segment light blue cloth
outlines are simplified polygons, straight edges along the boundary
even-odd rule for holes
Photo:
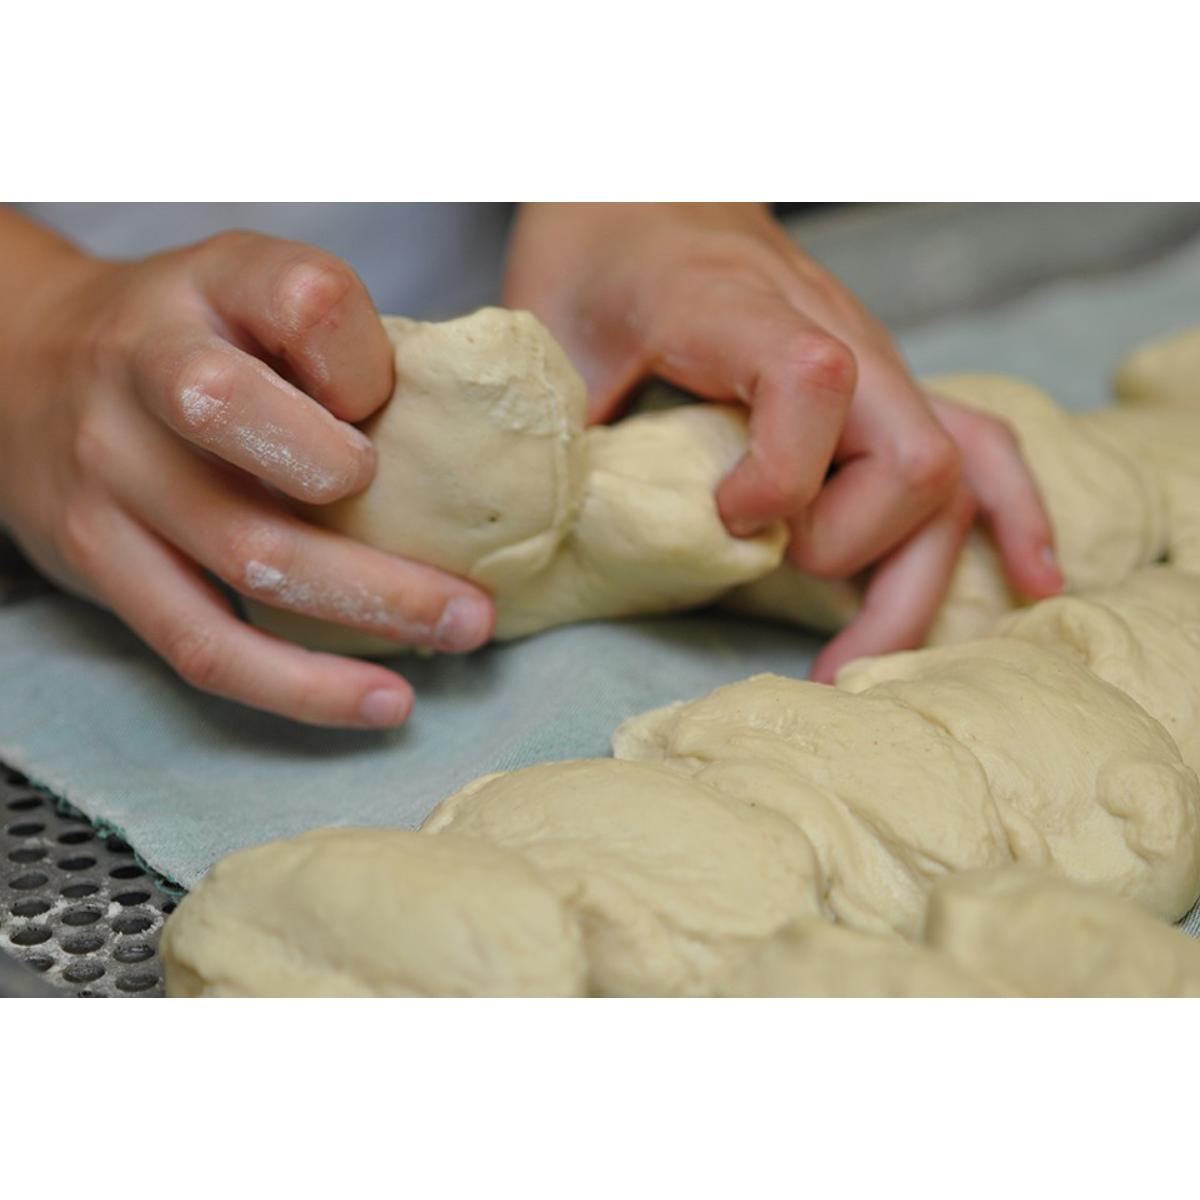
[[[345,733],[304,728],[200,695],[186,688],[115,621],[74,601],[53,596],[0,609],[0,756],[100,821],[118,828],[151,866],[189,886],[223,853],[324,824],[417,825],[439,798],[480,773],[563,757],[604,754],[616,723],[635,712],[765,670],[805,675],[816,645],[800,633],[710,616],[570,627],[461,659],[408,660],[402,668],[415,683],[420,704],[409,730],[389,734]],[[999,308],[940,320],[907,334],[902,343],[919,373],[958,369],[1006,370],[1031,377],[1073,407],[1096,405],[1106,397],[1111,369],[1122,354],[1147,336],[1200,321],[1200,242],[1161,260],[1121,274],[1047,286]]]
[[[481,774],[549,760],[607,754],[612,731],[621,720],[648,707],[696,695],[760,671],[806,675],[816,643],[802,633],[708,615],[560,628],[524,641],[490,647],[467,658],[406,659],[398,664],[418,691],[418,707],[406,729],[384,733],[311,729],[189,690],[114,619],[73,599],[47,596],[0,610],[0,757],[105,825],[117,829],[148,864],[184,886],[191,886],[217,858],[235,849],[327,824],[418,826],[441,797]]]

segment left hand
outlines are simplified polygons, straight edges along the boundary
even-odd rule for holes
[[[589,385],[591,421],[609,420],[637,385],[656,376],[711,400],[743,403],[749,410],[749,449],[717,490],[718,508],[732,534],[747,535],[780,518],[790,522],[792,564],[819,578],[846,578],[871,568],[861,612],[816,659],[812,677],[831,682],[839,667],[853,658],[917,646],[922,642],[948,589],[960,549],[977,514],[991,524],[1010,583],[1035,599],[1059,592],[1064,581],[1054,563],[1052,530],[1035,483],[1005,423],[928,396],[915,384],[890,334],[838,282],[798,248],[762,205],[651,205],[527,205],[518,218],[511,249],[504,303],[534,311],[559,339]]]

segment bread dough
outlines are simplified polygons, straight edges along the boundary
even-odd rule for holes
[[[396,391],[387,406],[364,427],[379,452],[376,476],[365,492],[332,505],[300,508],[308,519],[395,555],[417,559],[472,580],[493,593],[497,608],[496,638],[505,640],[571,621],[676,610],[706,604],[729,588],[770,572],[782,559],[788,533],[780,522],[753,538],[733,538],[720,520],[713,493],[746,448],[746,420],[741,410],[707,404],[643,414],[612,426],[584,430],[587,389],[552,336],[530,313],[491,308],[445,323],[422,323],[384,318],[395,349]],[[397,642],[249,601],[246,612],[256,624],[313,648],[345,653],[395,654]]]
[[[1071,591],[1117,584],[1138,567],[1154,562],[1165,553],[1168,542],[1166,502],[1152,462],[1127,452],[1121,435],[1099,423],[1089,423],[1060,410],[1046,393],[1022,380],[1000,375],[967,374],[939,376],[923,381],[926,387],[960,404],[1005,420],[1012,428],[1041,492],[1055,532],[1058,560]],[[926,642],[931,645],[952,644],[984,635],[1001,615],[1025,602],[1009,588],[991,535],[977,526],[968,539],[946,598]],[[766,579],[740,588],[724,600],[727,606],[757,616],[771,616],[830,632],[845,626],[857,611],[862,590],[842,582],[831,584],[813,580],[786,565]],[[1200,518],[1193,519],[1200,543]]]
[[[491,308],[442,324],[383,318],[395,350],[397,386],[390,403],[364,426],[378,447],[378,474],[366,492],[333,505],[300,507],[306,518],[394,554],[427,562],[481,584],[497,599],[499,640],[574,621],[679,610],[720,600],[730,609],[834,633],[853,618],[861,602],[862,581],[819,581],[781,563],[787,535],[781,523],[750,539],[732,538],[720,520],[712,494],[748,445],[745,413],[738,407],[679,403],[684,395],[662,385],[652,390],[643,411],[614,425],[584,429],[587,389],[551,335],[529,313]],[[987,374],[946,375],[924,381],[929,389],[1010,423],[1042,492],[1056,533],[1059,560],[1071,592],[1113,586],[1140,567],[1163,559],[1200,573],[1200,411],[1184,412],[1200,330],[1132,354],[1118,373],[1119,385],[1137,407],[1074,415],[1059,410],[1045,393],[1023,380]],[[984,635],[1000,616],[1025,602],[1010,590],[991,535],[980,526],[971,533],[927,644],[953,644]],[[374,609],[347,614],[367,630],[330,624],[248,600],[247,614],[261,626],[315,648],[345,653],[393,654],[404,647],[370,632]]]
[[[163,944],[170,995],[734,995],[815,994],[1200,995],[1200,947],[1155,918],[1181,916],[1200,889],[1200,415],[1173,407],[1183,355],[1172,350],[1171,367],[1129,369],[1126,393],[1140,405],[1164,396],[1163,412],[1133,408],[1069,417],[1028,384],[984,375],[935,380],[937,390],[1010,420],[1045,493],[1068,583],[1084,591],[1005,615],[1014,605],[988,537],[974,532],[933,636],[960,643],[864,660],[844,668],[836,689],[765,675],[628,720],[614,736],[615,759],[549,764],[478,780],[441,804],[421,832],[328,829],[224,859],[169,920]],[[616,426],[583,432],[583,387],[547,333],[527,315],[488,310],[442,327],[390,322],[397,349],[398,395],[371,428],[381,450],[380,475],[366,495],[311,515],[375,544],[454,569],[495,591],[505,637],[566,621],[700,604],[740,581],[769,576],[730,602],[842,620],[858,602],[853,584],[828,589],[773,571],[784,549],[782,529],[742,542],[724,533],[711,493],[746,445],[741,413],[711,405],[646,412]]]
[[[453,837],[432,839],[400,829],[317,829],[291,839],[238,852],[222,859],[170,917],[161,944],[169,996],[525,996],[582,994],[587,974],[579,925],[527,862],[490,844]]]
[[[1108,408],[1089,413],[1080,418],[1081,424],[1124,448],[1153,479],[1160,493],[1165,512],[1165,529],[1159,555],[1183,570],[1200,573],[1200,402],[1191,410],[1163,408],[1159,410]]]
[[[164,944],[170,994],[540,994],[661,995],[854,993],[1150,994],[1191,989],[1191,947],[1130,905],[1175,919],[1200,893],[1200,783],[1153,710],[1177,719],[1185,745],[1194,745],[1200,690],[1192,664],[1197,579],[1155,567],[1113,591],[1049,601],[1005,620],[1007,636],[865,660],[844,669],[837,689],[765,675],[631,719],[614,736],[617,758],[550,764],[480,779],[438,806],[421,835],[384,831],[325,831],[225,859],[172,917]],[[1014,862],[1105,893],[1077,892],[1012,871]],[[1012,906],[1013,935],[990,932],[992,902]],[[1174,627],[1186,631],[1175,661],[1167,656]],[[986,869],[1026,883],[982,883]],[[1145,942],[1145,955],[1122,949],[1135,936]],[[837,932],[813,931],[812,923],[831,921]]]
[[[1122,691],[1165,727],[1178,746],[1183,762],[1200,773],[1200,577],[1164,566],[1144,568],[1121,585],[1076,596],[1057,597],[1005,617],[997,627],[997,634],[1052,648],[1087,667],[1094,674]]]
[[[754,949],[717,984],[717,995],[732,997],[878,997],[901,998],[930,997],[974,997],[994,994],[987,982],[963,969],[945,954],[898,938],[866,934],[841,926],[811,920],[796,923]]]
[[[859,930],[918,933],[929,888],[942,873],[1011,862],[1008,841],[986,777],[976,758],[939,727],[903,704],[884,698],[856,697],[823,685],[763,674],[717,690],[702,699],[649,712],[621,724],[614,738],[614,755],[623,760],[658,761],[733,798],[780,813],[802,829],[817,851],[829,910],[840,921]]]
[[[746,447],[745,420],[739,410],[711,405],[694,405],[666,412],[637,415],[614,426],[593,427],[584,435],[588,465],[579,517],[546,570],[509,595],[498,595],[500,637],[516,637],[568,621],[682,610],[710,602],[733,585],[771,571],[781,560],[788,537],[782,522],[753,539],[731,537],[719,517],[713,495],[719,483],[737,461]]]
[[[1080,663],[1045,646],[1008,638],[992,638],[959,645],[900,653],[851,663],[838,676],[838,686],[853,693],[888,697],[909,706],[940,725],[980,762],[1006,830],[1015,860],[1052,867],[1078,882],[1100,884],[1173,921],[1186,913],[1200,890],[1200,785],[1164,728],[1124,693],[1099,679]]]
[[[1190,328],[1151,342],[1136,349],[1119,364],[1114,381],[1115,393],[1120,402],[1128,405],[1170,408],[1200,407],[1200,328]]]
[[[225,859],[172,916],[164,942],[170,994],[563,994],[638,995],[779,994],[1183,994],[1195,990],[1196,948],[1148,915],[1178,917],[1200,893],[1200,786],[1164,727],[1096,669],[1157,705],[1196,706],[1181,676],[1115,657],[1126,643],[1147,655],[1172,621],[1192,616],[1195,581],[1161,569],[1146,571],[1108,598],[1052,601],[1008,621],[1012,636],[865,660],[844,670],[840,690],[764,675],[633,719],[614,738],[619,758],[550,764],[480,779],[438,806],[421,835],[381,830],[324,830]],[[1036,877],[1013,869],[1012,860],[1044,869]]]
[[[1200,943],[1115,896],[1037,872],[1009,868],[1005,871],[948,876],[932,894],[924,940],[929,949],[949,959],[958,969],[1003,994],[1032,997],[1176,997],[1200,995]]]
[[[807,840],[794,825],[771,812],[732,801],[661,766],[601,759],[536,766],[508,774],[484,777],[441,803],[423,827],[425,834],[460,834],[519,851],[549,882],[583,927],[591,992],[602,995],[710,995],[715,979],[752,944],[771,935],[796,918],[821,914],[815,857]]]
[[[754,949],[719,982],[718,994],[730,996],[976,997],[1184,997],[1200,995],[1200,943],[1118,897],[1025,867],[945,875],[932,889],[925,928],[916,942],[870,935],[816,921],[799,921]]]

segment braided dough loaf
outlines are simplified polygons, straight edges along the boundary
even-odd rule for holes
[[[438,806],[422,832],[323,830],[224,860],[171,917],[164,943],[170,994],[1127,995],[1200,994],[1200,946],[1169,927],[1200,895],[1200,581],[1188,571],[1200,447],[1187,412],[1121,411],[1068,419],[1025,384],[976,378],[948,386],[962,400],[1006,409],[1045,488],[1068,577],[1093,589],[1010,613],[979,538],[963,560],[962,629],[988,618],[985,638],[860,661],[843,670],[836,689],[764,675],[630,719],[615,733],[615,759],[549,764],[478,780]],[[542,497],[537,521],[507,513],[503,539],[476,528],[464,572],[490,572],[510,631],[583,613],[589,598],[621,612],[620,571],[643,603],[667,604],[651,565],[666,554],[682,594],[698,598],[706,562],[733,563],[702,472],[679,467],[689,531],[672,558],[661,533],[653,548],[616,514],[630,497],[649,497],[664,446],[709,445],[704,472],[735,460],[737,415],[707,408],[648,415],[599,434],[594,460],[567,428],[567,447],[540,446],[553,463],[593,462],[626,485],[569,482]],[[653,453],[618,449],[639,428],[664,434]],[[430,502],[451,539],[461,497],[448,487],[445,510]],[[591,592],[586,580],[599,562],[615,575]],[[754,548],[777,561],[778,541]],[[1145,566],[1165,553],[1176,565]],[[481,408],[494,411],[503,386]]]
[[[1122,672],[1105,650],[1123,643],[1142,662],[1196,584],[1156,569],[1102,602],[1084,596],[1082,626],[1059,599],[1007,620],[1006,636],[859,661],[844,670],[837,689],[765,675],[631,719],[614,736],[615,758],[543,765],[480,779],[441,803],[418,835],[393,831],[325,831],[235,855],[218,865],[171,918],[165,949],[171,994],[489,994],[708,995],[842,990],[854,994],[1149,994],[1195,990],[1200,949],[1160,921],[1181,916],[1200,893],[1200,783],[1164,726],[1112,679],[1127,679],[1150,708],[1167,710],[1184,683],[1169,671]]]

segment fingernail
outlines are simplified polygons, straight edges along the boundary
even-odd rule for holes
[[[1051,546],[1045,546],[1042,551],[1041,555],[1043,562],[1054,574],[1056,578],[1058,586],[1061,588],[1065,586],[1065,578],[1053,547]]]
[[[395,689],[376,689],[367,694],[359,706],[359,718],[367,725],[374,727],[387,727],[399,724],[407,717],[409,706],[409,698],[405,692]]]
[[[367,452],[373,452],[374,445],[370,438],[360,430],[350,425],[349,430],[349,435],[352,442],[360,449]]]
[[[483,644],[489,636],[491,621],[490,608],[486,601],[474,596],[460,596],[451,599],[447,604],[434,630],[434,637],[439,646],[452,651],[466,651],[474,649]]]

